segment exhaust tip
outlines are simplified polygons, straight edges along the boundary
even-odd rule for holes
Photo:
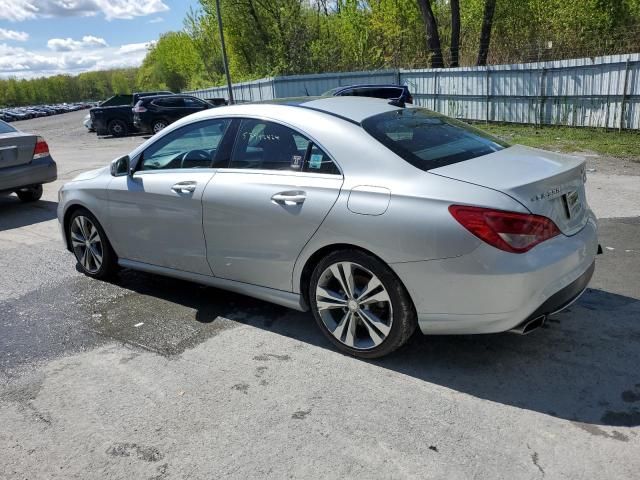
[[[519,325],[508,331],[514,333],[521,335],[525,335],[541,327],[545,324],[546,319],[546,315],[542,315],[530,320],[527,320]]]

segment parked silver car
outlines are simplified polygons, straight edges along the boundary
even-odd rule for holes
[[[582,159],[519,146],[510,146],[470,126],[421,108],[408,108],[382,100],[357,97],[339,97],[221,107],[183,118],[108,167],[82,174],[61,188],[58,214],[65,242],[87,275],[104,279],[119,266],[180,278],[238,292],[304,311],[311,310],[320,328],[339,349],[353,355],[370,358],[385,355],[405,343],[417,326],[425,334],[461,334],[515,331],[523,334],[543,323],[547,315],[561,309],[580,295],[592,276],[597,248],[597,224],[585,198],[585,164]]]
[[[21,132],[12,126],[0,120],[0,194],[10,194],[15,192],[22,202],[30,202],[39,200],[43,193],[42,184],[55,181],[57,177],[57,166],[50,154],[48,145],[43,138],[33,134]]]

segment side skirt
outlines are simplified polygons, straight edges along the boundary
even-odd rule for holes
[[[308,307],[304,304],[301,296],[297,294],[241,282],[230,280],[158,266],[136,261],[124,259],[119,259],[118,264],[123,267],[146,272],[180,279],[202,284],[209,286],[242,294],[266,301],[299,311],[308,311]]]

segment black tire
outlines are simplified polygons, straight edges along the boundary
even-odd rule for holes
[[[378,358],[389,354],[405,344],[417,328],[417,317],[413,303],[407,291],[401,281],[388,266],[376,258],[364,252],[357,250],[341,250],[332,253],[323,258],[315,267],[310,280],[308,288],[310,307],[316,322],[324,334],[340,351],[356,357],[367,359]],[[366,349],[352,348],[336,338],[325,324],[319,312],[316,296],[316,290],[321,277],[330,266],[341,262],[348,262],[356,264],[356,268],[362,267],[375,275],[388,295],[392,308],[389,315],[392,319],[391,327],[386,337],[379,345]],[[341,310],[336,309],[339,316]],[[348,309],[342,309],[345,313]]]
[[[17,195],[22,202],[31,202],[38,201],[42,197],[43,193],[43,189],[42,185],[37,185],[16,191]]]
[[[102,227],[94,215],[84,208],[79,208],[73,212],[69,218],[65,227],[71,250],[76,258],[78,267],[84,274],[90,277],[103,280],[111,277],[118,271],[117,257]],[[97,230],[100,238],[102,259],[100,267],[95,271],[86,268],[80,258],[81,254],[80,249],[73,246],[72,238],[72,230],[74,223],[78,217],[84,217],[88,219]]]
[[[120,137],[128,135],[128,128],[126,122],[122,120],[118,119],[112,119],[108,124],[108,133],[115,137]]]
[[[163,119],[157,119],[159,120],[154,120],[151,125],[151,133],[153,134],[157,133],[168,126],[168,122]]]

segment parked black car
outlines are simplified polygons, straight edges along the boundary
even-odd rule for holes
[[[90,110],[91,123],[93,128],[99,136],[110,135],[118,137],[125,136],[132,132],[136,132],[137,130],[133,123],[133,116],[132,107],[137,103],[140,98],[148,96],[167,95],[173,95],[173,93],[168,91],[160,91],[156,92],[138,92],[131,95],[119,95],[121,101],[128,100],[126,104],[122,104],[114,106],[103,106],[95,107]]]
[[[336,87],[324,93],[323,96],[360,96],[394,100],[398,100],[404,103],[413,103],[413,98],[407,86],[402,85],[386,84],[374,85],[376,84],[370,84],[366,85],[356,85]]]
[[[155,96],[142,98],[138,101],[133,109],[133,121],[135,126],[140,132],[147,133],[156,133],[175,121],[190,114],[207,109],[214,108],[212,104],[193,96],[185,95],[172,95],[170,96]]]

